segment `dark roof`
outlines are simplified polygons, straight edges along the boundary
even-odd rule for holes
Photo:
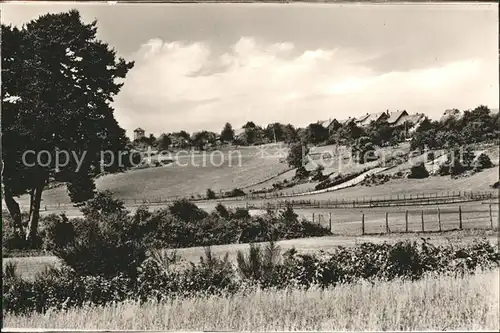
[[[140,131],[144,132],[144,130],[143,129],[139,127],[140,128],[137,128],[133,131],[136,132]]]
[[[388,116],[387,122],[391,124],[397,122],[401,116],[405,115],[409,115],[408,114],[406,111],[406,110],[401,111],[397,110],[399,111],[391,112],[389,114],[389,118]]]

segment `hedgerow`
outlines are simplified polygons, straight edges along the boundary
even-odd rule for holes
[[[301,254],[294,249],[288,250],[281,256],[277,247],[272,241],[263,250],[257,245],[251,244],[248,253],[238,252],[235,265],[229,261],[227,255],[222,259],[214,257],[208,248],[198,264],[190,263],[186,268],[171,262],[166,264],[152,256],[141,263],[135,278],[119,273],[109,277],[82,275],[68,268],[48,270],[31,281],[25,281],[17,277],[12,267],[3,273],[4,311],[16,313],[34,311],[43,312],[50,308],[62,308],[78,306],[89,303],[98,305],[127,299],[143,301],[154,299],[158,301],[166,301],[174,297],[195,296],[200,297],[246,290],[256,287],[264,288],[305,288],[316,287],[325,288],[345,283],[352,283],[363,280],[369,281],[401,279],[415,280],[420,279],[430,273],[461,275],[468,273],[473,274],[479,269],[490,269],[500,267],[500,251],[486,240],[476,240],[472,244],[455,247],[448,245],[435,246],[423,241],[403,241],[392,244],[385,243],[381,244],[366,243],[353,247],[339,247],[336,251],[329,253],[324,252]]]

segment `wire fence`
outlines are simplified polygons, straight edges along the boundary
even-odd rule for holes
[[[230,201],[242,202],[237,206],[252,209],[282,209],[289,205],[295,208],[362,208],[385,207],[434,205],[438,205],[462,203],[485,200],[493,200],[498,198],[498,193],[493,191],[487,192],[461,191],[444,191],[446,192],[426,193],[416,193],[400,194],[385,196],[368,196],[336,199],[314,200],[310,199],[276,198],[275,197],[252,199],[247,197],[243,198],[224,198],[213,200],[192,200],[196,203],[222,203]],[[141,205],[156,206],[168,205],[176,200],[169,197],[147,198],[136,198],[124,197],[126,198],[118,198],[123,201],[127,207],[136,207]],[[70,203],[42,204],[42,210],[57,210],[73,208],[73,204]]]
[[[464,206],[452,207],[436,207],[424,209],[388,210],[370,210],[359,213],[347,212],[343,215],[334,211],[326,212],[299,212],[300,216],[320,225],[330,228],[332,233],[338,234],[362,235],[419,232],[435,232],[468,229],[498,229],[499,223],[498,204],[486,204],[484,205],[475,205],[471,207]]]

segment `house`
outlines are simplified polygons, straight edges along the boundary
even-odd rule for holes
[[[387,123],[392,126],[399,126],[404,124],[407,120],[409,115],[408,114],[406,110],[401,111],[397,111],[388,113],[389,117],[387,119]]]
[[[145,137],[145,131],[141,128],[139,127],[134,130],[134,140],[139,140]]]
[[[407,118],[407,123],[411,124],[411,128],[408,129],[408,133],[412,133],[416,131],[420,125],[426,118],[426,117],[424,114],[420,113],[415,113],[417,114],[409,115]]]
[[[356,119],[356,124],[360,127],[368,127],[371,123],[372,121],[376,122],[388,119],[389,117],[389,112],[387,111],[385,112],[381,112],[377,113],[367,114],[363,116]]]
[[[453,118],[456,120],[458,120],[462,118],[463,114],[463,112],[457,109],[447,109],[443,114],[440,120],[441,121],[445,121],[449,119]]]

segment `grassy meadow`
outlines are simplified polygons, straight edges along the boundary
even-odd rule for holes
[[[161,167],[131,170],[121,173],[102,176],[96,180],[96,185],[99,190],[111,190],[117,197],[130,199],[126,203],[133,203],[133,199],[137,199],[139,203],[144,199],[191,196],[193,194],[205,194],[208,187],[217,192],[221,190],[231,190],[235,188],[245,188],[273,177],[289,169],[288,164],[280,162],[279,150],[271,147],[262,151],[255,147],[240,147],[222,150],[218,153],[208,152],[204,155],[197,153],[188,156],[180,155],[177,163],[166,165]],[[70,202],[65,186],[61,186],[44,191],[42,198],[42,205],[69,204]],[[29,202],[28,196],[22,196],[18,202],[23,206],[27,206]]]
[[[372,331],[429,330],[499,330],[499,270],[460,277],[442,276],[431,276],[415,282],[401,281],[366,283],[343,285],[324,290],[257,290],[225,296],[214,296],[203,298],[174,299],[170,302],[161,304],[153,302],[142,304],[131,302],[118,303],[101,307],[96,306],[62,311],[50,311],[44,314],[5,315],[4,328],[43,328],[133,330],[183,330],[200,331],[204,330],[271,331],[327,331],[348,330],[357,331],[368,330]]]

